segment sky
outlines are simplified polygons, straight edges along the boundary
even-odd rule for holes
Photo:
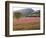
[[[15,8],[17,7],[13,8],[13,11],[24,9],[27,9],[25,8]],[[31,8],[32,9],[36,11],[41,9],[38,8]]]

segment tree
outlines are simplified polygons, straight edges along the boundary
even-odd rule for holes
[[[21,13],[19,12],[15,12],[14,15],[14,17],[19,18],[21,17]]]

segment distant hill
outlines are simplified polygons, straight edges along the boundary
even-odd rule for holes
[[[40,10],[38,10],[36,11],[30,8],[28,8],[24,9],[18,10],[14,12],[14,16],[16,13],[21,13],[21,16],[27,16],[25,17],[32,16],[40,16]]]
[[[27,9],[23,9],[15,11],[15,12],[19,12],[23,15],[25,16],[29,14],[30,13],[34,12],[34,10],[30,8],[25,8]]]
[[[36,10],[38,11],[35,11],[29,14],[28,16],[40,16],[40,10]]]

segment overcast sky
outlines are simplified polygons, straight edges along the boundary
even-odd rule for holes
[[[27,9],[25,8],[15,8],[17,7],[13,8],[13,11],[24,9]],[[36,11],[37,10],[41,10],[38,8],[29,8],[32,9]]]

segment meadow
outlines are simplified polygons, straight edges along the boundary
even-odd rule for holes
[[[13,21],[13,28],[14,32],[16,30],[40,30],[40,17],[23,17],[25,18],[20,18],[18,19],[14,18]]]

